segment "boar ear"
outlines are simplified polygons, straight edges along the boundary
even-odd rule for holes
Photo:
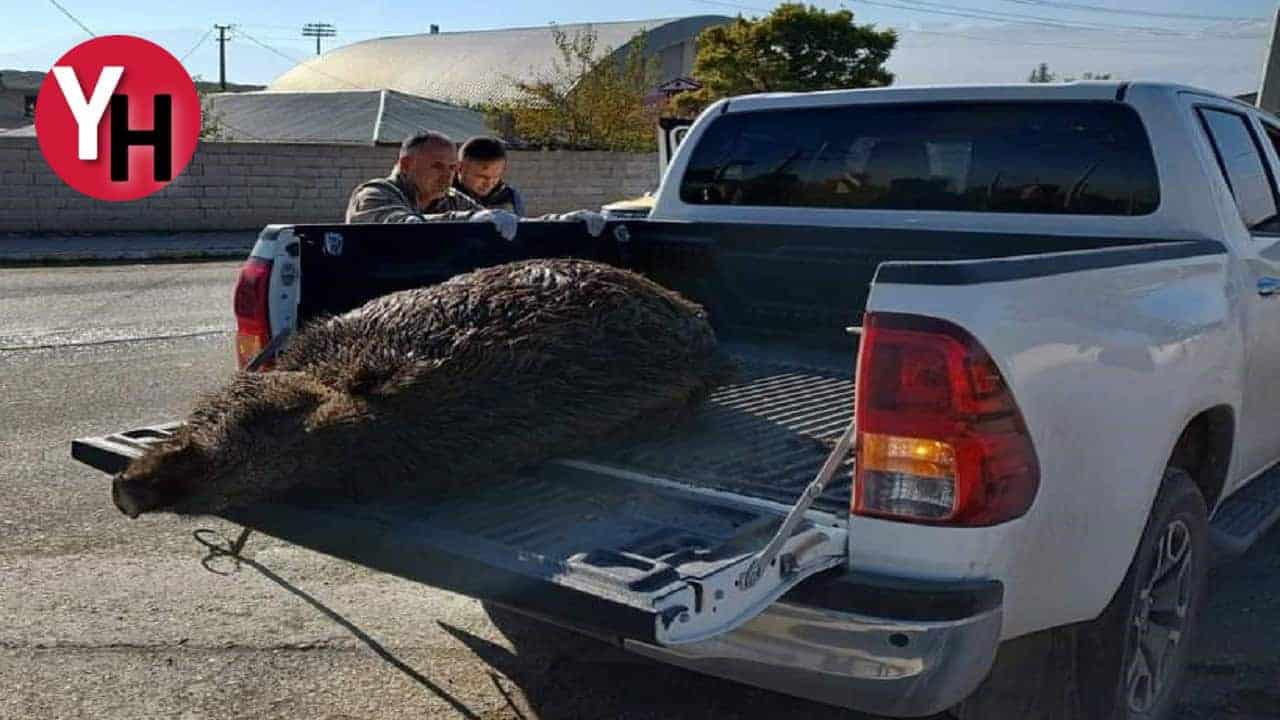
[[[144,454],[132,461],[121,475],[121,479],[155,484],[174,485],[182,484],[194,475],[201,473],[207,466],[207,454],[189,435],[180,432],[177,436],[147,450]]]
[[[206,471],[208,467],[209,454],[203,448],[188,436],[181,439],[180,443],[169,452],[167,459],[168,463],[179,476],[180,480],[187,480]]]

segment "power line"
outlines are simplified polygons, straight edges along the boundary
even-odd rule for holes
[[[236,30],[237,34],[249,40],[260,47],[284,59],[296,64],[300,64],[304,62],[298,58],[292,57],[282,52],[244,31],[241,27],[237,26]]]
[[[1184,54],[1179,50],[1160,50],[1148,48],[1095,46],[1070,43],[1062,43],[1045,41],[1011,40],[1003,38],[989,38],[957,32],[947,31],[936,31],[921,29],[911,29],[903,32],[914,34],[925,34],[966,39],[998,45],[1010,44],[1032,46],[1042,46],[1089,50],[1104,52],[1127,52],[1152,55],[1171,54]]]
[[[1121,30],[1136,31],[1159,36],[1191,38],[1190,34],[1169,29],[1096,23],[1086,24],[1041,19],[1035,16],[1006,13],[985,12],[956,6],[925,2],[921,0],[902,0],[906,2],[913,2],[913,5],[893,4],[876,0],[850,0],[861,4],[911,12],[959,17],[1046,27],[1058,29],[1093,30]],[[1262,36],[1246,36],[1201,32],[1199,34],[1234,39],[1257,39]]]
[[[950,31],[935,31],[915,28],[898,31],[910,34],[924,34],[967,39],[980,42],[998,45],[1012,44],[1034,46],[1043,46],[1111,52],[1124,52],[1154,55],[1182,54],[1182,50],[1165,50],[1152,48],[1114,47],[1043,41],[1013,40],[1002,38],[991,38]],[[723,0],[693,0],[699,3],[722,6],[745,10],[768,13],[771,9]]]
[[[725,0],[694,0],[703,4],[720,6],[734,8],[742,10],[749,10],[758,12],[771,13],[774,9],[745,5],[733,2],[729,2]]]
[[[252,23],[235,23],[239,27],[244,27],[259,28],[271,30],[280,30],[297,31],[297,25],[279,25]],[[344,33],[367,33],[371,34],[382,33],[395,34],[383,29],[355,28],[344,28]]]
[[[1186,32],[1163,27],[1126,25],[1087,20],[1068,20],[1015,13],[962,6],[938,2],[929,2],[925,0],[899,0],[910,4],[980,13],[1005,18],[1029,19],[1033,21],[1058,23],[1079,26],[1083,28],[1145,32],[1158,35],[1187,36]],[[1063,9],[1068,9],[1063,5],[1043,0],[1006,0],[1011,2]],[[1210,32],[1202,28],[1195,31],[1199,34],[1220,37],[1242,37],[1238,35],[1225,35],[1221,33]]]
[[[255,36],[265,42],[272,42],[296,52],[302,52],[298,33],[282,33],[270,31],[256,31]],[[348,31],[344,29],[342,34],[349,39],[357,37],[363,40],[373,39],[375,37],[391,37],[384,33],[363,33],[356,31]],[[236,27],[244,27],[237,24]]]
[[[188,57],[198,49],[209,37],[213,33],[213,28],[209,28],[205,33],[190,49],[179,58],[179,62],[184,63]]]
[[[49,0],[54,6],[92,37],[96,37],[96,34],[68,10],[56,0]]]
[[[981,10],[962,6],[918,0],[900,0],[911,5],[898,5],[896,9],[902,9],[919,12],[928,12],[999,21],[1013,21],[1062,29],[1115,30],[1123,30],[1144,32],[1161,35],[1177,35],[1181,33],[1161,28],[1086,22],[1064,21],[1032,15]],[[854,2],[867,2],[867,4],[881,4],[860,0]]]
[[[873,0],[848,0],[867,5],[911,12],[1042,26],[1057,29],[1118,30],[1138,31],[1154,35],[1187,37],[1186,33],[1164,28],[1103,23],[1088,21],[1069,21],[1024,14],[984,10],[919,0],[898,0],[894,4]],[[700,3],[770,14],[773,9],[724,0],[693,0]],[[1046,0],[1005,0],[1012,2],[1058,6]],[[1237,38],[1242,36],[1207,33],[1215,36]],[[1209,19],[1214,16],[1202,16]]]
[[[1265,21],[1267,18],[1236,16],[1223,16],[1188,13],[1165,12],[1141,10],[1127,10],[1087,4],[1067,2],[1055,2],[1048,0],[1004,0],[1009,2],[1060,9],[1080,10],[1130,16],[1175,19],[1190,20],[1222,21],[1226,22],[1245,21]]]
[[[331,74],[321,70],[296,57],[292,57],[285,53],[245,32],[243,29],[237,26],[236,33],[241,36],[268,51],[301,67],[304,67],[334,80],[345,84],[354,89],[369,89],[361,85]]]

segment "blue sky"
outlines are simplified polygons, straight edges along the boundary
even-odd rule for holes
[[[1037,62],[1046,61],[1058,73],[1110,72],[1124,79],[1154,79],[1187,82],[1230,94],[1256,89],[1276,0],[848,0],[826,0],[815,4],[830,9],[848,6],[860,21],[898,29],[902,39],[889,64],[901,83],[1021,82]],[[325,48],[380,36],[424,32],[432,22],[449,31],[710,14],[759,14],[775,4],[764,0],[652,0],[632,12],[600,1],[425,3],[402,0],[272,0],[185,0],[56,0],[96,34],[127,33],[152,39],[182,58],[193,73],[216,80],[218,68],[217,45],[209,31],[214,23],[240,26],[228,49],[228,80],[265,83],[314,53],[314,42],[298,36],[301,24],[311,22],[332,22],[340,33]],[[89,36],[50,0],[6,0],[0,4],[0,68],[45,70],[65,51]],[[1216,16],[1212,19],[1168,17],[1178,15]],[[1254,21],[1222,18],[1263,18]]]

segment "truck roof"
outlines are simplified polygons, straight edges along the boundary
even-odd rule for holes
[[[1057,100],[1119,100],[1132,88],[1141,88],[1172,93],[1191,92],[1232,100],[1217,93],[1189,86],[1172,83],[1150,82],[1085,81],[1081,82],[968,85],[908,85],[873,88],[796,93],[767,93],[735,97],[728,101],[726,112],[889,102]]]

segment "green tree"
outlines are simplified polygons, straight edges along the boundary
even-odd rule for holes
[[[212,84],[204,82],[199,74],[192,77],[201,107],[201,127],[198,139],[205,140],[220,140],[225,139],[227,132],[220,114],[213,108],[213,104],[209,96],[213,93]]]
[[[897,43],[897,34],[891,30],[878,31],[873,24],[855,24],[853,13],[847,10],[830,11],[798,3],[783,3],[765,17],[750,20],[740,17],[726,25],[709,27],[700,33],[693,75],[703,86],[700,90],[677,95],[672,103],[682,115],[693,115],[720,98],[750,93],[778,91],[803,91],[886,86],[893,82],[893,75],[883,67]]]
[[[645,101],[657,84],[659,76],[657,59],[645,55],[646,36],[639,34],[618,54],[611,48],[600,48],[594,30],[578,31],[572,36],[555,27],[551,31],[558,52],[549,76],[533,81],[513,81],[521,97],[516,101],[489,108],[489,124],[505,136],[527,143],[547,147],[625,151],[651,151],[655,149],[655,128],[661,105]]]

